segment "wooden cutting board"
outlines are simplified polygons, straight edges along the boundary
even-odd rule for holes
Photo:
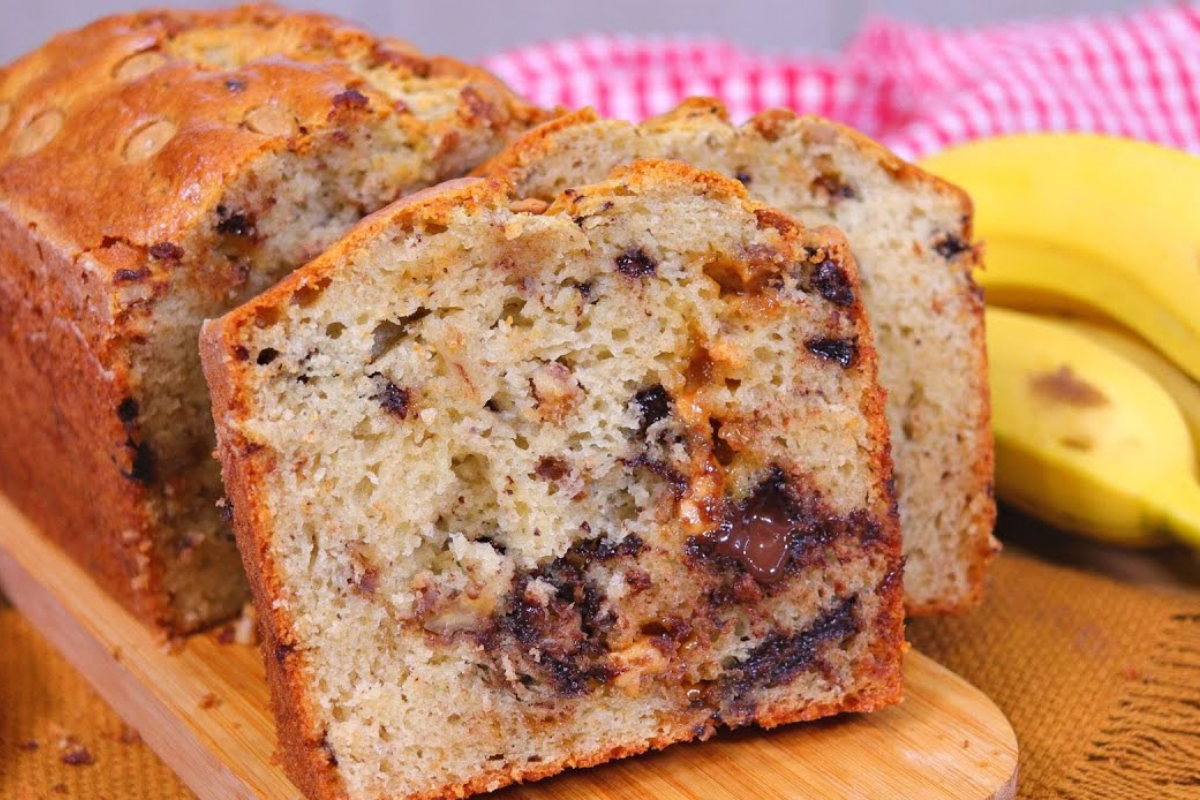
[[[1017,745],[1011,726],[993,703],[977,689],[919,653],[909,652],[906,663],[906,701],[878,713],[794,725],[772,731],[750,730],[728,733],[706,743],[685,745],[499,792],[496,800],[624,800],[631,797],[664,800],[891,800],[1011,800],[1016,791]],[[194,636],[175,655],[97,587],[79,567],[49,542],[0,494],[0,587],[53,645],[85,675],[97,690],[202,800],[297,800],[299,793],[272,759],[276,738],[258,649],[218,642],[213,634]]]

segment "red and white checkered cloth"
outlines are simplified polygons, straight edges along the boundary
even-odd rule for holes
[[[905,157],[919,157],[960,141],[1009,132],[1063,130],[1096,131],[1150,140],[1200,153],[1200,4],[1142,10],[1122,17],[1007,24],[971,31],[949,31],[886,20],[872,20],[838,57],[770,57],[753,54],[717,39],[639,38],[620,36],[585,36],[511,50],[486,59],[485,65],[539,105],[593,106],[606,115],[636,120],[666,111],[687,95],[712,95],[724,100],[736,122],[768,107],[783,106],[836,119],[874,135]]]

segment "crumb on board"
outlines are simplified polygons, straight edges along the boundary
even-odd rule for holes
[[[222,627],[217,635],[217,641],[221,644],[233,644],[255,646],[259,644],[259,638],[257,632],[257,618],[253,604],[244,604],[239,617]]]
[[[94,763],[93,757],[88,749],[80,743],[72,740],[68,740],[61,749],[60,761],[65,764],[72,766],[87,766]]]
[[[221,705],[221,700],[215,694],[210,692],[205,694],[200,698],[199,707],[204,710],[209,710],[217,707]]]
[[[168,636],[161,642],[160,649],[165,655],[176,655],[183,651],[186,645],[186,638],[182,636]]]
[[[141,739],[140,733],[134,728],[126,724],[122,724],[117,736],[117,741],[125,745],[130,745],[140,743]]]

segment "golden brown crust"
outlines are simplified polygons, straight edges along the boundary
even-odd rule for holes
[[[960,541],[960,558],[966,569],[968,588],[964,594],[925,601],[906,599],[907,612],[915,616],[963,613],[977,606],[984,595],[988,565],[1000,549],[993,535],[996,513],[993,491],[994,450],[992,445],[982,298],[970,275],[980,266],[981,248],[977,245],[957,257],[948,268],[958,273],[962,284],[960,294],[969,311],[961,326],[971,338],[972,347],[982,356],[974,366],[973,385],[979,387],[972,437],[974,444],[969,493],[974,499],[966,533]],[[787,109],[769,109],[750,119],[742,129],[770,142],[798,128],[802,136],[820,142],[842,137],[901,183],[925,186],[946,197],[961,210],[961,227],[956,235],[962,242],[972,242],[972,202],[964,190],[907,162],[871,138],[855,130],[814,115],[800,116]],[[566,130],[595,125],[603,120],[588,107],[532,129],[474,172],[519,186],[527,169],[553,155],[559,147],[558,137]],[[713,98],[695,97],[686,99],[675,108],[638,126],[642,131],[708,129],[717,124],[733,130],[723,103]]]
[[[350,257],[386,232],[448,222],[451,210],[507,206],[512,188],[500,181],[465,178],[417,193],[368,217],[320,257],[253,300],[204,326],[201,338],[201,354],[212,397],[225,483],[234,508],[234,525],[261,619],[264,658],[278,725],[284,768],[305,794],[315,800],[343,800],[347,796],[325,744],[305,676],[303,650],[298,647],[286,602],[287,592],[275,568],[270,538],[272,526],[264,500],[255,494],[272,468],[267,449],[240,434],[249,415],[247,400],[238,395],[239,388],[252,385],[250,359],[239,344],[259,317],[291,302],[297,294],[327,284],[353,263]],[[757,711],[753,721],[767,728],[847,711],[871,711],[897,702],[901,695],[901,660],[904,644],[900,546],[888,447],[885,397],[876,380],[877,360],[858,290],[857,275],[851,267],[848,274],[856,300],[844,310],[862,331],[857,365],[873,388],[860,401],[875,446],[871,467],[883,487],[871,512],[880,523],[877,547],[888,567],[875,595],[880,607],[870,626],[879,633],[871,648],[871,658],[856,666],[854,680],[871,687],[839,703],[799,704],[779,703]],[[585,767],[698,738],[709,738],[716,729],[706,710],[692,710],[662,721],[662,733],[646,742],[575,753],[533,764],[506,765],[433,791],[409,796],[406,800],[448,799],[551,776],[567,768]],[[697,192],[737,201],[749,212],[796,232],[796,222],[747,197],[744,187],[736,181],[670,161],[640,161],[614,172],[610,182],[623,182],[632,189],[668,182],[686,184]],[[828,244],[833,259],[853,265],[849,249],[839,231],[823,228],[815,237]],[[581,194],[568,189],[545,211],[549,214],[568,210]]]
[[[462,78],[474,83],[464,87],[458,124],[523,127],[542,114],[514,99],[492,75],[449,59],[418,57],[326,16],[288,13],[270,6],[247,6],[214,12],[160,11],[108,18],[57,38],[0,72],[0,98],[12,109],[10,121],[0,133],[0,195],[25,219],[33,220],[79,252],[106,249],[104,241],[116,239],[136,249],[179,239],[186,227],[215,204],[230,179],[244,164],[266,152],[286,149],[292,136],[301,137],[298,145],[354,115],[411,117],[415,136],[438,137],[417,115],[376,90],[363,74],[378,69],[395,81],[425,76]],[[239,62],[234,69],[214,69],[170,53],[184,35],[208,35],[230,52],[224,57]],[[295,121],[291,137],[255,123],[254,111],[272,106]],[[167,125],[161,147],[148,156],[136,148],[138,134],[159,121]],[[30,122],[49,114],[62,116],[60,125],[30,152]],[[152,53],[164,54],[153,72],[121,80],[128,59]],[[222,41],[234,29],[247,29],[262,41]],[[276,52],[284,58],[255,59]]]
[[[126,368],[118,362],[105,364],[97,357],[95,345],[69,316],[53,316],[54,298],[39,298],[38,286],[52,285],[45,275],[72,269],[70,262],[39,233],[0,209],[0,362],[3,366],[0,394],[4,422],[0,422],[0,486],[42,529],[55,535],[66,551],[89,569],[100,584],[144,619],[152,622],[168,618],[168,610],[152,574],[144,568],[156,555],[148,535],[142,485],[131,477],[135,451],[128,447],[129,435],[114,412],[122,400]],[[96,531],[113,531],[113,536],[97,536]],[[139,574],[146,576],[144,584],[134,583]]]
[[[154,334],[153,310],[170,292],[195,291],[221,296],[236,290],[237,273],[203,273],[196,259],[159,258],[211,214],[232,181],[263,156],[288,150],[305,154],[321,141],[392,120],[414,141],[437,144],[429,159],[434,170],[460,146],[465,130],[501,138],[544,118],[484,71],[446,58],[427,57],[400,41],[377,38],[330,17],[259,5],[212,11],[157,10],[110,17],[61,35],[0,70],[0,290],[4,302],[0,352],[6,413],[0,425],[0,486],[142,620],[181,632],[210,620],[182,621],[162,585],[166,552],[159,552],[151,482],[129,477],[145,434],[137,417],[121,419],[121,403],[137,403],[138,378],[131,374],[131,352]],[[451,113],[434,119],[391,99],[375,81],[386,83],[427,79],[451,93]]]
[[[517,141],[474,170],[471,175],[480,176],[491,176],[503,181],[508,175],[517,174],[531,163],[535,163],[554,148],[554,136],[559,132],[573,127],[592,124],[602,120],[593,108],[588,107],[563,114],[528,131]]]

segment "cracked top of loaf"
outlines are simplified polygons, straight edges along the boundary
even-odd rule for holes
[[[139,270],[169,269],[182,255],[178,247],[196,221],[215,212],[228,185],[259,157],[284,151],[303,153],[322,135],[385,123],[396,130],[396,144],[426,154],[398,184],[428,185],[455,171],[455,154],[476,131],[491,137],[526,126],[537,114],[486,72],[447,58],[425,56],[403,41],[377,37],[325,15],[291,13],[272,6],[254,5],[216,11],[157,10],[110,17],[61,35],[0,70],[0,204],[62,246],[68,258],[88,257],[104,281],[131,283]],[[252,221],[226,218],[220,233],[237,233]]]

